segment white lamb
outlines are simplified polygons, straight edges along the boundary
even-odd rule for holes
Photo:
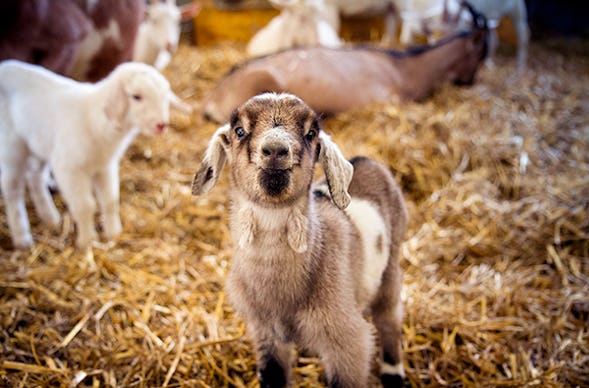
[[[200,10],[200,4],[193,3],[178,7],[175,0],[167,0],[163,3],[158,0],[153,0],[147,9],[146,18],[139,26],[133,54],[133,61],[146,63],[154,66],[159,70],[163,69],[169,64],[172,56],[178,48],[181,30],[181,22],[189,19],[195,16]]]
[[[77,227],[77,247],[87,247],[97,236],[94,226],[95,204],[94,193],[103,217],[103,230],[106,238],[112,238],[122,230],[119,214],[119,187],[118,164],[125,150],[138,132],[148,135],[161,134],[168,126],[170,101],[177,98],[171,91],[169,82],[153,67],[139,63],[124,63],[115,68],[108,77],[95,84],[77,82],[49,71],[41,67],[13,60],[0,62],[0,177],[11,237],[15,247],[26,248],[33,244],[25,203],[25,176],[36,211],[43,222],[54,226],[60,223],[60,216],[48,191],[44,176],[51,167],[57,184]]]
[[[253,36],[247,47],[247,53],[251,56],[261,56],[297,46],[311,46],[340,47],[342,43],[336,30],[332,25],[333,16],[329,15],[324,0],[269,0],[275,8],[282,10],[280,14],[274,18],[262,29]]]
[[[168,0],[165,2],[154,1],[149,7],[147,11],[146,17],[139,27],[132,60],[147,63],[153,65],[160,70],[166,67],[177,48],[180,35],[180,23],[181,13],[174,0]]]

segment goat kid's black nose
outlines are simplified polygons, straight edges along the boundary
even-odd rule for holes
[[[288,147],[282,144],[273,143],[275,144],[267,144],[262,147],[262,152],[264,157],[268,157],[272,159],[283,159],[287,157],[289,153]]]

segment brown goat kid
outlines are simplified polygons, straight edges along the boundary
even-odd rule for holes
[[[375,342],[364,314],[370,314],[377,329],[382,347],[381,379],[385,386],[400,386],[404,377],[401,343],[402,306],[400,296],[402,277],[399,260],[399,249],[405,234],[408,215],[401,192],[390,172],[383,166],[362,156],[348,162],[337,147],[320,127],[316,113],[304,102],[294,95],[266,93],[249,100],[235,111],[229,123],[219,128],[211,140],[193,182],[193,195],[205,194],[216,184],[226,161],[230,164],[231,232],[235,245],[235,253],[226,286],[232,304],[244,318],[256,351],[258,374],[261,387],[283,387],[289,381],[294,345],[318,353],[323,362],[330,387],[367,387]],[[321,163],[327,182],[312,183],[315,162]]]

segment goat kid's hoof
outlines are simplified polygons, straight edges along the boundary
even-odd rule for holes
[[[384,388],[399,388],[409,386],[404,384],[404,379],[401,375],[397,374],[385,374],[381,375],[381,382]]]

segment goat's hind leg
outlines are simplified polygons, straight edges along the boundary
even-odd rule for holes
[[[37,213],[41,220],[46,224],[56,228],[60,222],[60,215],[55,206],[48,187],[50,170],[49,165],[33,157],[29,157],[28,164],[28,170],[26,175],[27,179],[27,183],[31,196],[34,205]]]
[[[383,276],[383,281],[379,290],[378,296],[372,306],[372,314],[373,322],[377,329],[382,349],[381,380],[384,387],[402,387],[405,374],[402,359],[402,333],[403,311],[401,297],[402,277],[400,268],[397,257],[393,257],[390,262]]]
[[[23,178],[26,172],[26,163],[27,147],[23,142],[6,148],[7,152],[0,156],[0,182],[2,194],[4,199],[8,225],[14,247],[21,249],[25,249],[31,247],[33,243],[25,202],[25,179]]]

